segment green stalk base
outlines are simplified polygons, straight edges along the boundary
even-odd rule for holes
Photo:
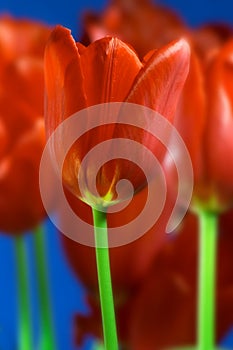
[[[111,277],[110,264],[108,242],[108,237],[107,224],[106,213],[93,209],[92,210],[93,214],[96,251],[97,273],[98,275],[99,289],[101,309],[102,317],[104,340],[104,350],[118,350],[118,345],[116,325],[114,306]],[[100,247],[106,247],[104,248],[98,248]]]
[[[39,350],[56,350],[56,345],[54,331],[53,318],[51,305],[49,285],[48,266],[47,260],[46,241],[45,233],[41,225],[40,227],[36,228],[33,236],[34,242],[34,248],[36,264],[36,272],[37,276],[39,304],[40,308],[40,331],[41,333],[39,343]]]
[[[198,288],[199,286],[198,297],[198,343],[197,350],[210,350],[216,348],[215,339],[215,310],[216,270],[216,258],[218,225],[217,224],[218,217],[217,214],[206,212],[200,212],[199,215],[199,280]]]
[[[25,238],[22,234],[15,237],[15,251],[17,272],[18,292],[19,317],[19,341],[18,350],[33,350],[32,341],[32,328],[31,324],[30,303],[29,278],[28,263]]]

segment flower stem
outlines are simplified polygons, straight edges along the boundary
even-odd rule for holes
[[[42,226],[35,228],[34,237],[34,248],[35,252],[36,266],[38,285],[38,294],[40,306],[40,320],[41,332],[40,345],[39,350],[56,350],[55,342],[55,338],[53,324],[50,295],[47,257],[45,235],[43,231]]]
[[[218,222],[218,218],[217,214],[203,211],[199,213],[199,285],[198,308],[198,350],[213,350],[215,347],[215,293],[216,287],[215,283],[216,273],[216,256],[217,244]]]
[[[96,247],[96,257],[98,278],[99,286],[100,300],[102,316],[103,329],[104,337],[104,346],[105,350],[118,350],[118,344],[117,335],[114,305],[111,277],[110,264],[108,242],[108,233],[107,226],[106,213],[97,210],[93,208],[92,210],[93,214],[94,226],[95,239]],[[105,247],[100,249],[100,246]]]
[[[28,267],[27,254],[26,247],[23,235],[17,235],[15,238],[15,251],[16,255],[17,277],[18,281],[19,315],[19,350],[32,350],[33,347],[32,344],[31,317],[30,312],[30,307],[29,278]]]

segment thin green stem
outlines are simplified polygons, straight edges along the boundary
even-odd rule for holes
[[[215,300],[216,280],[216,256],[217,244],[218,222],[218,218],[217,214],[206,212],[201,212],[199,215],[199,266],[199,284],[198,307],[198,350],[211,350],[215,349]]]
[[[27,254],[25,242],[23,235],[17,235],[15,238],[15,248],[16,262],[17,272],[18,288],[19,320],[19,350],[33,350],[32,341],[31,319],[30,310],[30,303],[29,280],[28,263],[27,258]]]
[[[106,217],[106,213],[97,210],[93,208],[92,210],[93,214],[96,251],[97,272],[98,274],[99,290],[101,307],[103,328],[104,338],[104,346],[105,350],[118,350],[118,345],[116,325],[113,296],[111,279],[110,262],[109,258],[108,237],[107,222]]]
[[[49,285],[48,267],[45,234],[43,231],[42,226],[35,229],[34,238],[34,245],[36,264],[36,269],[38,285],[38,293],[40,309],[40,329],[41,333],[40,344],[39,350],[56,350],[56,345],[54,331],[52,312],[50,296]]]

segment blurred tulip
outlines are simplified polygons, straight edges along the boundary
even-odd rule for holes
[[[186,27],[179,16],[169,8],[154,4],[148,0],[132,0],[128,1],[118,0],[112,0],[105,10],[98,17],[88,12],[84,18],[84,28],[83,43],[89,43],[107,35],[115,35],[127,43],[129,43],[134,47],[141,58],[150,50],[164,46],[173,40],[178,39],[185,36],[186,31]]]
[[[198,235],[197,220],[194,216],[189,215],[184,222],[180,232],[168,243],[159,256],[155,259],[153,267],[147,281],[142,288],[136,299],[132,314],[129,322],[131,326],[130,340],[131,338],[130,348],[136,349],[156,349],[160,350],[167,347],[190,345],[195,345],[195,330],[197,302],[197,272],[198,250]],[[233,211],[221,216],[220,221],[220,228],[218,258],[217,299],[217,323],[216,338],[218,342],[222,339],[231,326],[233,321],[232,312],[232,296],[233,278],[232,273],[229,273],[229,266],[232,256],[226,252],[232,249],[233,242],[232,235],[232,223]]]
[[[47,101],[46,122],[48,135],[52,134],[56,127],[72,114],[92,105],[108,102],[125,102],[137,104],[149,107],[160,113],[172,122],[177,101],[188,72],[189,54],[189,47],[184,40],[174,42],[163,48],[152,52],[141,62],[135,52],[127,45],[116,38],[107,37],[95,42],[86,48],[79,43],[75,43],[68,30],[58,26],[52,33],[46,49],[45,58],[45,70]],[[63,180],[68,189],[78,197],[90,205],[95,204],[95,196],[89,183],[89,177],[92,172],[92,164],[88,164],[82,171],[84,175],[81,192],[77,179],[81,161],[91,148],[106,140],[122,137],[135,140],[149,149],[155,154],[160,155],[162,149],[158,141],[150,134],[144,130],[134,127],[132,117],[132,125],[101,125],[108,116],[103,113],[100,120],[100,126],[88,131],[85,135],[75,142],[65,158],[63,169]],[[122,179],[127,179],[133,184],[135,193],[145,185],[145,177],[133,163],[122,158],[108,162],[102,166],[96,177],[97,188],[101,197],[111,204],[117,196],[116,183]],[[61,148],[60,143],[52,145],[55,150]],[[138,157],[146,160],[143,150]],[[145,117],[145,124],[151,121]],[[85,122],[88,126],[88,113]],[[64,136],[61,131],[61,141]],[[80,120],[80,124],[84,123],[84,120]]]
[[[21,20],[6,16],[2,16],[0,19],[0,53],[1,51],[0,60],[0,74],[3,72],[7,64],[11,62],[15,62],[18,58],[26,56],[37,58],[41,60],[43,57],[45,45],[51,30],[47,26],[37,22],[28,20]]]
[[[45,141],[43,115],[44,91],[43,51],[50,31],[47,27],[37,23],[9,18],[1,18],[0,23],[0,125],[1,142],[0,161],[0,227],[1,231],[14,233],[28,230],[35,227],[46,215],[42,204],[39,188],[39,164]]]
[[[232,77],[233,71],[232,64],[233,42],[231,39],[219,49],[208,63],[203,66],[198,56],[193,52],[190,67],[190,72],[186,82],[178,105],[175,125],[183,138],[190,153],[193,165],[195,180],[194,185],[193,205],[196,207],[200,206],[206,209],[214,211],[221,211],[231,206],[233,202],[233,158],[232,125],[233,81]],[[224,161],[227,153],[228,161]]]
[[[40,229],[35,229],[46,216],[41,199],[39,185],[39,169],[42,153],[45,145],[44,114],[44,69],[43,62],[45,45],[51,30],[42,24],[27,20],[19,20],[4,16],[0,21],[0,132],[1,138],[0,163],[0,230],[6,232],[14,234],[23,233],[28,230],[34,230],[34,248],[36,276],[38,280],[38,294],[40,301],[40,341],[42,348],[46,343],[54,350],[53,335],[50,308],[50,300],[47,277],[48,267],[46,263],[45,244],[43,234]],[[25,239],[23,235],[14,236],[17,279],[18,313],[18,349],[31,350],[35,345],[31,323],[31,310],[29,284],[28,257]]]
[[[219,24],[220,23],[209,23],[197,28],[192,31],[192,39],[195,51],[197,52],[199,57],[202,59],[202,63],[206,61],[208,63],[211,58],[221,47],[228,40],[233,36],[233,27],[223,23]]]

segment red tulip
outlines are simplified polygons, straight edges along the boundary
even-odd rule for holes
[[[21,20],[12,18],[8,16],[2,16],[0,19],[0,74],[3,72],[6,66],[9,62],[13,62],[21,57],[28,56],[40,59],[40,61],[43,57],[45,45],[46,42],[50,33],[50,29],[46,26],[38,22],[27,20]]]
[[[52,133],[58,125],[73,114],[87,107],[106,102],[125,102],[143,105],[151,108],[160,113],[169,120],[172,121],[178,98],[188,72],[189,50],[187,43],[183,40],[172,43],[160,50],[151,52],[142,63],[132,48],[116,38],[107,37],[95,42],[86,48],[78,43],[76,44],[67,29],[58,26],[52,33],[46,49],[45,58],[45,70],[47,103],[46,120],[48,135]],[[162,149],[157,140],[144,130],[131,126],[101,125],[107,116],[100,120],[100,126],[92,130],[75,142],[65,159],[63,170],[63,180],[65,185],[78,197],[90,204],[90,196],[93,205],[95,201],[95,196],[89,183],[89,178],[92,171],[92,164],[88,164],[83,170],[84,176],[82,186],[85,190],[85,195],[81,194],[77,179],[81,161],[91,148],[106,140],[122,137],[135,140],[142,144],[156,154],[161,155]],[[97,187],[101,197],[107,199],[110,204],[117,196],[115,186],[120,179],[128,179],[134,186],[135,193],[145,185],[145,177],[133,163],[124,159],[110,161],[101,167],[96,179]],[[146,158],[143,151],[137,157],[142,159]],[[60,147],[60,143],[54,145],[55,150]],[[145,115],[145,124],[149,122]],[[84,121],[80,120],[80,126]],[[88,119],[84,122],[88,124]]]
[[[127,1],[119,0],[113,0],[101,14],[100,16],[95,16],[92,14],[87,14],[84,19],[84,28],[85,32],[83,38],[85,42],[95,41],[106,35],[115,35],[124,41],[131,44],[137,51],[141,59],[150,49],[158,48],[163,46],[174,40],[184,36],[186,31],[186,28],[177,14],[168,8],[154,4],[148,0]]]
[[[195,183],[193,201],[194,206],[202,206],[211,210],[215,210],[220,211],[232,205],[233,201],[233,144],[232,137],[233,129],[232,112],[233,96],[232,92],[233,88],[233,67],[232,63],[233,41],[231,40],[222,46],[207,64],[203,67],[199,58],[193,53],[190,68],[190,72],[183,90],[180,102],[177,109],[176,125],[188,148],[192,160],[195,178]]]
[[[50,30],[46,27],[32,22],[9,19],[0,19],[0,60],[2,64],[0,70],[0,131],[1,139],[0,162],[0,230],[13,233],[27,230],[33,228],[45,217],[45,213],[40,196],[39,185],[39,164],[45,141],[43,115],[44,86],[43,59],[43,49]]]
[[[201,26],[192,31],[192,40],[194,44],[195,51],[197,52],[199,57],[204,61],[208,64],[208,61],[212,58],[225,42],[231,38],[233,34],[233,29],[228,25],[224,23],[218,24],[220,23],[208,23],[208,24]]]
[[[196,270],[198,255],[198,230],[195,218],[190,216],[184,223],[181,231],[173,241],[167,244],[161,253],[160,257],[155,259],[153,271],[136,299],[132,314],[130,320],[131,327],[130,338],[130,348],[137,349],[160,349],[167,347],[190,345],[195,344],[196,333],[196,329],[195,325],[196,321],[197,283],[197,270]],[[231,259],[230,251],[233,243],[232,236],[232,217],[233,213],[232,211],[221,217],[220,222],[220,230],[218,256],[217,305],[217,313],[216,317],[217,323],[216,338],[218,342],[223,338],[232,325],[233,320],[232,313],[232,297],[233,277],[231,271],[229,274],[229,267]]]

